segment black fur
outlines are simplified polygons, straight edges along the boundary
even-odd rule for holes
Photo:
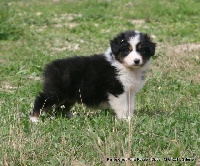
[[[65,105],[65,110],[69,111],[70,107],[76,102],[83,102],[87,106],[93,107],[97,107],[100,103],[108,100],[107,92],[116,96],[123,93],[123,88],[120,82],[116,79],[117,71],[105,58],[103,55],[94,55],[89,57],[75,57],[64,59],[54,61],[47,66],[44,72],[44,79],[43,92],[41,92],[39,96],[36,97],[33,111],[31,115],[36,117],[40,115],[41,111],[46,111],[53,106]]]

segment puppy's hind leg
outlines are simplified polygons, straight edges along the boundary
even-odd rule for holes
[[[63,116],[61,117],[72,118],[73,117],[73,113],[71,112],[70,111],[70,110],[74,104],[74,102],[70,102],[68,101],[62,104],[61,105],[59,109],[57,109],[57,114]]]
[[[38,119],[42,112],[48,111],[47,110],[47,109],[53,106],[58,104],[59,102],[59,97],[54,94],[50,94],[40,93],[40,95],[36,97],[34,104],[34,107],[32,112],[30,112],[30,120],[33,122],[38,122]]]

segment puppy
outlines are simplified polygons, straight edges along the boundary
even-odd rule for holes
[[[33,110],[30,114],[30,120],[33,122],[37,122],[42,112],[47,112],[53,105],[56,108],[64,104],[64,109],[62,109],[63,115],[68,115],[71,107],[76,103],[82,103],[89,107],[96,108],[109,108],[113,109],[119,119],[131,118],[133,116],[135,96],[143,86],[145,82],[145,75],[150,65],[150,59],[155,53],[156,44],[150,39],[149,35],[136,31],[126,31],[119,34],[110,41],[110,46],[104,54],[97,54],[90,56],[79,56],[63,59],[56,60],[47,65],[44,71],[44,78],[43,91],[36,97]]]

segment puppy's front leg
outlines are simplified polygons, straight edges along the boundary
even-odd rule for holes
[[[113,95],[110,94],[109,97],[109,103],[111,107],[115,112],[118,118],[120,119],[124,119],[131,118],[133,116],[134,106],[134,96],[131,95],[131,93],[129,97],[129,93],[126,92],[122,94],[117,97]]]

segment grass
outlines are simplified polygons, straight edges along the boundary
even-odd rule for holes
[[[132,165],[195,165],[197,159],[200,159],[200,82],[200,45],[199,41],[200,3],[196,0],[184,1],[180,0],[154,1],[143,0],[139,1],[119,0],[121,1],[91,0],[79,1],[63,0],[53,1],[47,0],[41,1],[35,0],[30,2],[25,0],[18,1],[2,0],[0,4],[0,108],[1,115],[0,120],[0,165]],[[138,93],[135,114],[130,123],[117,120],[111,110],[89,110],[77,104],[72,110],[80,115],[69,120],[59,117],[53,119],[45,118],[38,124],[29,123],[28,114],[33,105],[34,98],[41,89],[42,78],[41,74],[44,66],[52,60],[69,56],[82,55],[89,55],[95,53],[102,53],[107,49],[110,39],[118,33],[128,29],[136,29],[150,34],[158,44],[156,55],[153,59],[151,68],[148,74],[146,84],[142,91]],[[159,162],[142,161],[134,162],[107,162],[106,157],[159,158]],[[164,162],[165,157],[193,158],[193,161],[181,162]]]

